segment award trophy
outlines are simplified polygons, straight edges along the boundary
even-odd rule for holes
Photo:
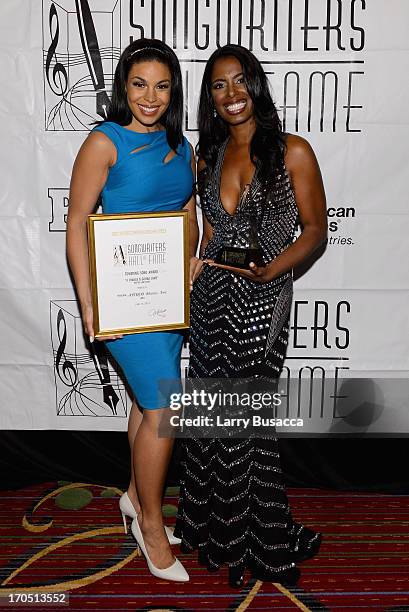
[[[224,244],[218,253],[215,259],[216,263],[222,264],[242,269],[248,269],[251,262],[254,262],[257,266],[261,266],[265,265],[263,259],[263,252],[259,244],[257,226],[257,221],[252,215],[248,215],[248,226],[247,235],[244,241],[238,239],[237,222],[238,224],[238,214],[232,220],[233,230],[229,242]]]

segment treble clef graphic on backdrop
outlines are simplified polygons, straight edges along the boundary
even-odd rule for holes
[[[109,103],[109,99],[105,87],[105,83],[101,57],[96,33],[91,12],[89,7],[88,0],[75,0],[79,31],[82,45],[90,74],[96,94],[96,113],[105,119],[107,116],[107,110]]]
[[[57,316],[57,331],[59,343],[56,353],[56,358],[55,365],[58,376],[65,386],[74,387],[77,381],[77,371],[74,365],[67,357],[65,353],[65,350],[67,338],[67,331],[65,318],[62,310],[60,309]]]
[[[56,49],[58,45],[59,37],[59,24],[58,15],[54,4],[52,2],[49,13],[49,28],[51,39],[51,43],[47,53],[46,64],[46,78],[51,89],[57,96],[64,96],[67,90],[68,84],[68,76],[64,65],[57,59]],[[55,62],[52,69],[52,82],[50,79],[50,75],[51,65],[55,57]],[[53,21],[55,21],[55,30],[53,33]]]

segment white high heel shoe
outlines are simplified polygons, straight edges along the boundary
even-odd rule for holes
[[[134,507],[126,491],[121,497],[119,501],[119,506],[122,516],[124,527],[124,531],[126,535],[127,531],[127,523],[126,516],[132,519],[136,519],[136,512]],[[181,539],[174,536],[172,529],[167,526],[164,526],[165,531],[170,545],[181,544]]]
[[[143,538],[143,536],[137,518],[134,518],[131,524],[131,531],[136,540],[139,547],[145,557],[149,569],[152,575],[165,580],[181,582],[185,582],[189,581],[189,576],[181,562],[176,557],[174,563],[166,569],[160,569],[153,565],[148,555]]]

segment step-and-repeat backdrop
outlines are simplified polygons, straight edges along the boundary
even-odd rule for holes
[[[258,55],[268,76],[285,130],[306,137],[315,149],[323,174],[328,202],[329,240],[324,254],[297,274],[291,320],[291,336],[281,389],[288,415],[304,417],[304,432],[346,433],[409,433],[406,383],[409,370],[409,279],[408,146],[409,58],[408,49],[409,3],[403,0],[154,0],[2,0],[0,8],[1,115],[0,268],[1,321],[0,375],[1,395],[0,427],[6,429],[85,429],[124,430],[131,403],[122,381],[97,342],[92,350],[85,341],[65,254],[65,230],[72,162],[93,121],[103,116],[120,50],[140,36],[162,38],[175,50],[181,62],[187,102],[185,133],[193,145],[197,141],[196,112],[198,93],[205,62],[214,49],[229,42],[242,44]],[[185,347],[183,368],[186,363],[189,347]]]

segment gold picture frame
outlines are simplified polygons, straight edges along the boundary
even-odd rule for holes
[[[102,338],[113,335],[184,329],[189,328],[189,229],[188,210],[174,211],[89,215],[87,221],[88,232],[89,264],[95,337]]]

